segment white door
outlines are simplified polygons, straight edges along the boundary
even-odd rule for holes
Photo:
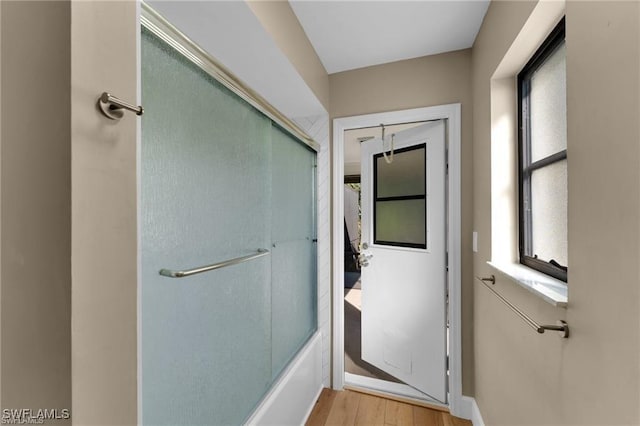
[[[363,143],[361,152],[362,170],[362,255],[364,259],[362,267],[362,358],[436,400],[446,403],[446,193],[445,122],[440,120],[397,133],[395,137],[395,151],[390,165],[384,157],[382,140],[378,138]],[[385,149],[389,149],[390,134],[386,136]]]

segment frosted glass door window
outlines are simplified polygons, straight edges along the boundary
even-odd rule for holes
[[[142,292],[141,297],[142,424],[152,425],[205,424],[241,424],[247,419],[284,367],[316,329],[316,302],[313,191],[313,164],[316,155],[280,129],[273,122],[145,29],[142,35],[142,95],[146,112],[142,118],[141,183]],[[179,280],[160,276],[159,269],[188,269],[255,253],[259,249],[270,249],[271,255]]]
[[[413,244],[419,246],[424,245],[425,239],[425,203],[423,199],[417,200],[376,201],[376,236],[378,245],[382,241],[400,243]]]
[[[400,196],[425,195],[425,148],[423,148],[412,149],[408,151],[399,151],[394,153],[393,160],[390,164],[386,162],[382,155],[376,156],[376,186],[377,198],[382,198]]]
[[[426,248],[426,225],[425,221],[426,203],[426,146],[424,144],[398,150],[394,153],[393,160],[389,165],[382,154],[375,155],[373,159],[374,163],[374,239],[376,244],[420,248]]]

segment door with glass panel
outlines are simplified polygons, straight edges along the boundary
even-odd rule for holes
[[[446,195],[445,123],[441,120],[396,133],[393,156],[379,138],[362,143],[361,158],[362,220],[362,359],[437,400],[446,404]]]

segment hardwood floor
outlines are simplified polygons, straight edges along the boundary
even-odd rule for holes
[[[396,401],[348,390],[338,392],[330,389],[324,389],[321,394],[306,424],[308,426],[351,425],[409,426],[472,426],[470,421],[451,416],[449,413]]]

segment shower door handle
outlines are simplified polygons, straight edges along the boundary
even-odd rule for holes
[[[271,254],[268,249],[258,249],[256,253],[249,255],[228,260],[209,265],[193,268],[194,269],[176,271],[168,269],[160,269],[159,274],[166,277],[175,278],[182,278],[201,273],[206,272],[241,263]]]

